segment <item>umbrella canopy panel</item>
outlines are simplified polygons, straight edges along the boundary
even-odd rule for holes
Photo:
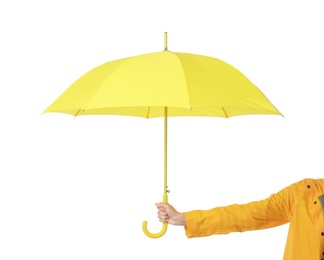
[[[106,114],[138,116],[148,118],[164,116],[164,107],[168,107],[168,116],[210,116],[227,117],[250,114],[281,114],[274,106],[252,82],[239,71],[229,64],[218,59],[200,55],[185,53],[177,53],[166,50],[161,52],[151,53],[118,60],[106,63],[95,68],[84,75],[69,87],[45,112],[58,112],[67,113],[75,116],[82,115],[95,115]]]

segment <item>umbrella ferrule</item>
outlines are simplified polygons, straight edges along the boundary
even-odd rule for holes
[[[164,35],[164,51],[165,51],[169,50],[167,48],[168,43],[167,32],[165,32]]]

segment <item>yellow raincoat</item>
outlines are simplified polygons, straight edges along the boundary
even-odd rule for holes
[[[278,226],[283,224],[290,223],[289,231],[283,260],[324,260],[324,197],[323,193],[324,187],[324,179],[312,180],[314,179],[306,179],[289,186],[277,193],[272,195],[267,199],[246,204],[240,205],[236,204],[224,207],[219,207],[209,210],[197,210],[185,213],[186,223],[185,231],[188,238],[207,236],[217,234],[225,234],[231,232],[240,232],[252,230],[258,230]]]

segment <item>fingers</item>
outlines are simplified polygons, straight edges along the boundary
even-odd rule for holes
[[[168,204],[166,203],[161,202],[159,203],[155,203],[155,205],[159,210],[162,209],[166,210],[166,207],[168,207]]]
[[[169,214],[158,212],[158,218],[160,222],[167,223],[168,222],[170,217],[167,215]]]
[[[168,222],[170,217],[167,212],[167,209],[166,209],[168,205],[165,203],[157,203],[155,204],[158,209],[158,218],[160,222],[166,223]]]

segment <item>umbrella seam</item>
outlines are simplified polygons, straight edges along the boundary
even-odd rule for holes
[[[264,98],[272,105],[274,109],[278,111],[280,115],[284,117],[284,116],[276,107],[275,105],[274,107],[274,105],[268,98],[259,88],[255,86],[259,91]]]
[[[180,58],[176,53],[172,52],[169,53],[171,53],[175,56],[180,63],[181,65],[182,70],[184,75],[186,86],[188,99],[190,108],[191,111],[192,109],[192,107],[190,97],[189,88],[187,80],[187,75],[182,62]]]
[[[97,91],[85,102],[84,103],[84,110],[87,109],[87,108],[92,101],[97,95],[98,91],[104,86],[108,79],[112,75],[120,68],[123,63],[125,63],[129,62],[129,60],[137,56],[132,56],[130,57],[129,57],[118,59],[114,61],[110,61],[113,62],[120,62],[115,68],[111,70],[110,76],[101,82],[100,86],[97,87]],[[105,65],[106,64],[111,62],[107,62],[102,64],[87,72],[88,73],[100,67]],[[120,61],[124,60],[125,61],[121,62]]]

